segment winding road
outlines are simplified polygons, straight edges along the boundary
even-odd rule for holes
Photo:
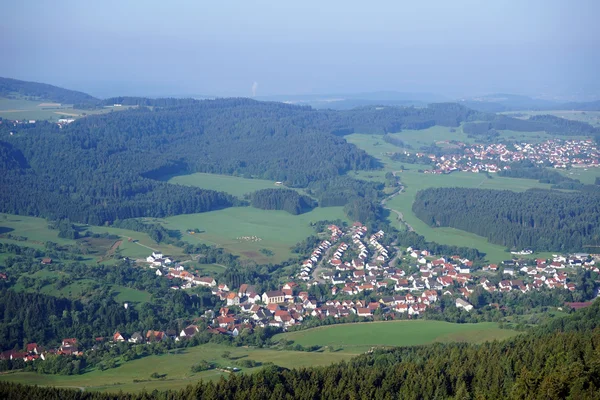
[[[386,198],[382,199],[380,203],[383,208],[389,210],[397,215],[397,220],[405,225],[409,231],[414,231],[413,227],[407,223],[404,219],[403,213],[397,210],[391,208],[386,205],[388,201],[392,199],[396,196],[402,193],[404,189],[404,185],[400,185],[399,189]],[[395,178],[398,171],[392,171]]]

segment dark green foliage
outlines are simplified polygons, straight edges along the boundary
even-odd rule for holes
[[[316,206],[315,202],[310,198],[306,196],[300,195],[297,191],[289,189],[263,189],[251,193],[250,198],[251,205],[256,208],[268,210],[284,210],[291,214],[295,215],[310,211]]]
[[[568,252],[583,251],[587,246],[600,244],[600,195],[589,193],[570,193],[542,190],[531,190],[521,193],[509,191],[457,188],[432,188],[418,192],[412,209],[420,219],[432,226],[448,226],[474,233],[487,238],[491,242],[511,247],[539,250]]]
[[[317,198],[321,207],[339,206],[343,206],[357,198],[372,200],[374,201],[380,197],[384,185],[377,182],[371,182],[352,178],[348,176],[340,176],[329,179],[315,182],[311,182],[308,187],[308,193]]]
[[[306,186],[311,182],[331,178],[351,169],[361,169],[378,167],[374,159],[341,138],[324,133],[318,125],[327,122],[319,112],[306,108],[274,103],[263,103],[242,99],[197,102],[166,108],[155,108],[153,112],[145,108],[89,117],[77,121],[61,129],[54,124],[39,122],[35,127],[17,126],[15,135],[7,138],[12,147],[0,152],[0,162],[12,168],[0,177],[2,188],[0,202],[2,211],[55,218],[68,217],[74,221],[99,224],[116,220],[144,216],[156,217],[213,210],[239,204],[232,196],[207,190],[164,183],[156,180],[171,174],[197,172],[248,175],[285,182],[289,186]],[[7,130],[9,126],[0,126],[0,130]]]
[[[47,100],[55,102],[68,104],[83,103],[94,103],[98,100],[85,93],[65,89],[47,84],[34,82],[30,82],[7,78],[0,78],[0,97],[27,97],[39,100]]]
[[[356,198],[353,200],[344,207],[344,211],[350,220],[357,221],[365,224],[374,223],[379,220],[382,213],[382,208],[379,204],[364,198]]]

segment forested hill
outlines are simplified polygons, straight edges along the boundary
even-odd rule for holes
[[[215,382],[200,382],[178,391],[131,394],[119,393],[118,398],[137,399],[173,399],[177,398],[214,400],[237,399],[461,399],[598,399],[600,391],[600,328],[600,301],[596,302],[589,307],[554,323],[539,327],[530,333],[521,335],[503,342],[489,342],[479,345],[456,343],[398,348],[391,350],[376,350],[346,362],[318,368],[307,368],[288,370],[272,366],[253,374],[232,375]],[[112,400],[116,395],[46,387],[32,387],[2,382],[0,386],[0,397],[15,399],[36,399],[58,398]]]
[[[94,104],[98,102],[97,99],[85,93],[66,89],[51,85],[42,83],[32,82],[0,77],[0,97],[18,97],[20,98],[24,97],[42,101],[48,101],[66,104]]]
[[[592,192],[580,193],[571,193],[543,190],[530,190],[520,193],[496,190],[457,188],[430,188],[417,193],[412,209],[420,219],[432,226],[447,226],[471,232],[487,238],[490,242],[519,249],[528,248],[539,251],[554,251],[567,252],[590,251],[590,246],[600,245],[600,194]]]
[[[3,140],[0,163],[10,167],[1,177],[0,208],[5,212],[55,217],[68,217],[73,220],[95,224],[139,216],[161,216],[205,211],[234,205],[235,199],[225,194],[164,183],[156,180],[167,174],[203,172],[250,176],[284,182],[289,186],[306,186],[310,182],[328,179],[353,169],[371,169],[379,166],[376,160],[341,138],[316,129],[295,124],[304,116],[309,123],[314,110],[277,103],[264,103],[241,98],[200,102],[172,107],[141,108],[83,118],[63,127],[44,122],[14,126],[0,124],[0,136]]]

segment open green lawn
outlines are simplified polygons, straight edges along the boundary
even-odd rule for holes
[[[181,388],[194,383],[201,379],[208,380],[217,379],[228,374],[215,370],[204,371],[199,373],[191,373],[191,366],[203,360],[215,363],[221,367],[234,366],[231,360],[224,359],[220,356],[226,351],[231,352],[231,358],[249,359],[263,363],[271,362],[277,365],[288,368],[325,365],[350,359],[353,355],[348,353],[313,353],[246,348],[237,348],[210,344],[184,349],[182,354],[168,354],[148,357],[125,363],[116,368],[103,371],[96,370],[82,375],[74,376],[45,375],[23,372],[0,375],[0,380],[31,384],[84,388],[85,390],[137,392],[144,390],[151,391],[155,389],[163,390]],[[164,380],[151,379],[150,376],[155,372],[166,375]],[[255,371],[259,368],[241,369],[246,373]],[[139,380],[148,380],[145,382],[133,382],[134,379]]]
[[[225,192],[238,197],[243,197],[244,194],[250,193],[261,189],[286,188],[283,186],[276,186],[274,181],[258,179],[250,179],[234,176],[214,174],[204,173],[195,173],[193,174],[177,176],[169,178],[168,183],[199,187],[206,189],[210,189]]]
[[[533,188],[550,188],[550,184],[541,184],[535,180],[499,177],[492,174],[492,179],[487,178],[486,175],[463,172],[457,172],[447,175],[439,175],[418,173],[418,169],[429,169],[431,166],[391,161],[387,154],[398,150],[398,148],[382,141],[380,136],[374,135],[354,134],[346,137],[349,142],[353,143],[379,159],[383,163],[384,167],[382,171],[362,171],[358,173],[351,172],[350,176],[364,179],[381,180],[387,171],[400,171],[402,166],[407,169],[403,172],[398,172],[398,176],[405,187],[404,192],[387,202],[387,206],[402,213],[405,221],[418,233],[423,235],[428,240],[443,244],[472,247],[486,253],[489,262],[498,262],[510,258],[510,254],[501,246],[489,243],[487,239],[471,233],[452,228],[432,228],[419,219],[412,211],[412,207],[417,191],[432,187],[461,187],[521,191]],[[403,228],[397,220],[396,214],[391,213],[389,217],[391,223],[395,223],[398,228]],[[549,253],[539,253],[531,256],[546,257]],[[400,139],[404,132],[397,134]]]
[[[374,346],[408,346],[428,344],[435,342],[460,342],[479,343],[494,340],[504,340],[519,333],[515,331],[500,329],[496,323],[489,322],[473,324],[457,324],[441,321],[419,320],[406,320],[404,321],[375,322],[332,325],[294,332],[285,333],[276,335],[272,340],[280,340],[284,339],[305,346],[330,346],[343,349],[339,352],[364,353]]]
[[[316,208],[309,212],[299,215],[293,215],[283,211],[263,210],[250,207],[234,207],[221,210],[195,214],[189,214],[170,217],[158,220],[167,228],[181,231],[183,240],[193,243],[203,243],[217,245],[226,249],[231,252],[261,262],[280,262],[293,256],[289,247],[315,233],[309,223],[327,219],[338,219],[347,220],[342,207]],[[274,256],[266,256],[259,252],[263,248],[273,251]],[[187,229],[200,229],[203,233],[188,234]],[[261,240],[249,240],[252,236]]]

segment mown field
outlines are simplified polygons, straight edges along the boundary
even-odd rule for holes
[[[16,99],[0,98],[0,117],[13,120],[46,120],[57,121],[61,118],[80,118],[89,115],[107,113],[113,111],[121,111],[129,107],[116,107],[118,108],[109,107],[96,110],[83,110],[75,109],[70,105],[61,105],[54,103],[21,99]]]
[[[496,323],[489,322],[473,324],[456,324],[440,321],[419,320],[405,321],[377,322],[332,325],[294,332],[280,334],[275,336],[273,340],[286,340],[305,346],[328,346],[338,350],[333,354],[348,352],[353,353],[361,353],[367,351],[373,347],[406,346],[422,345],[437,342],[458,342],[479,343],[494,340],[503,340],[518,334],[516,331],[500,329]]]
[[[293,215],[284,211],[262,210],[250,207],[235,207],[221,210],[195,214],[180,215],[157,220],[169,229],[178,230],[182,233],[183,240],[193,243],[202,243],[220,246],[235,254],[261,262],[280,262],[295,255],[290,252],[290,247],[315,233],[310,223],[327,219],[338,219],[347,220],[342,207],[315,208],[310,212],[299,215]],[[273,256],[268,256],[260,252],[261,248],[273,252]],[[202,233],[190,234],[186,232],[191,229],[199,229]]]
[[[280,351],[274,350],[230,347],[208,344],[183,350],[181,354],[173,353],[155,356],[151,356],[125,363],[116,368],[103,371],[95,370],[82,375],[72,376],[46,375],[22,372],[0,375],[0,379],[20,383],[82,388],[86,390],[114,392],[122,391],[127,392],[151,391],[155,389],[161,390],[182,388],[201,379],[207,380],[218,379],[229,374],[215,370],[204,371],[199,373],[191,373],[191,366],[202,360],[214,363],[221,367],[235,366],[233,359],[248,359],[264,363],[271,363],[288,368],[327,365],[349,359],[355,354],[345,353]],[[263,367],[243,368],[241,372],[250,373]],[[164,379],[152,379],[151,375],[155,372],[161,375],[166,374]],[[230,360],[221,357],[226,350],[231,353]]]
[[[263,189],[286,188],[282,186],[276,186],[274,181],[258,179],[250,179],[234,176],[214,174],[204,173],[194,173],[194,174],[174,176],[167,180],[170,183],[191,186],[225,192],[238,197],[242,197],[246,194]]]
[[[550,188],[550,184],[541,184],[535,180],[499,177],[492,174],[490,179],[484,174],[457,172],[447,175],[420,174],[419,169],[431,169],[427,165],[403,163],[390,160],[387,153],[398,151],[399,148],[382,141],[380,136],[354,134],[347,136],[348,141],[356,145],[381,160],[384,166],[384,171],[362,171],[358,173],[351,172],[351,176],[359,178],[381,181],[387,171],[396,171],[404,187],[404,192],[387,202],[387,206],[402,213],[405,221],[417,232],[425,236],[427,240],[449,245],[466,246],[476,248],[487,254],[487,259],[491,262],[499,262],[511,257],[505,247],[489,243],[487,239],[471,233],[452,228],[432,228],[419,219],[412,211],[412,207],[417,191],[432,187],[460,187],[494,189],[501,190],[523,191],[532,188]],[[397,227],[402,228],[402,224],[398,222],[396,214],[391,213],[389,217],[391,223],[395,223]],[[547,257],[550,253],[539,253],[531,256]],[[401,139],[404,132],[396,135]],[[402,167],[406,168],[404,172],[399,172]]]

